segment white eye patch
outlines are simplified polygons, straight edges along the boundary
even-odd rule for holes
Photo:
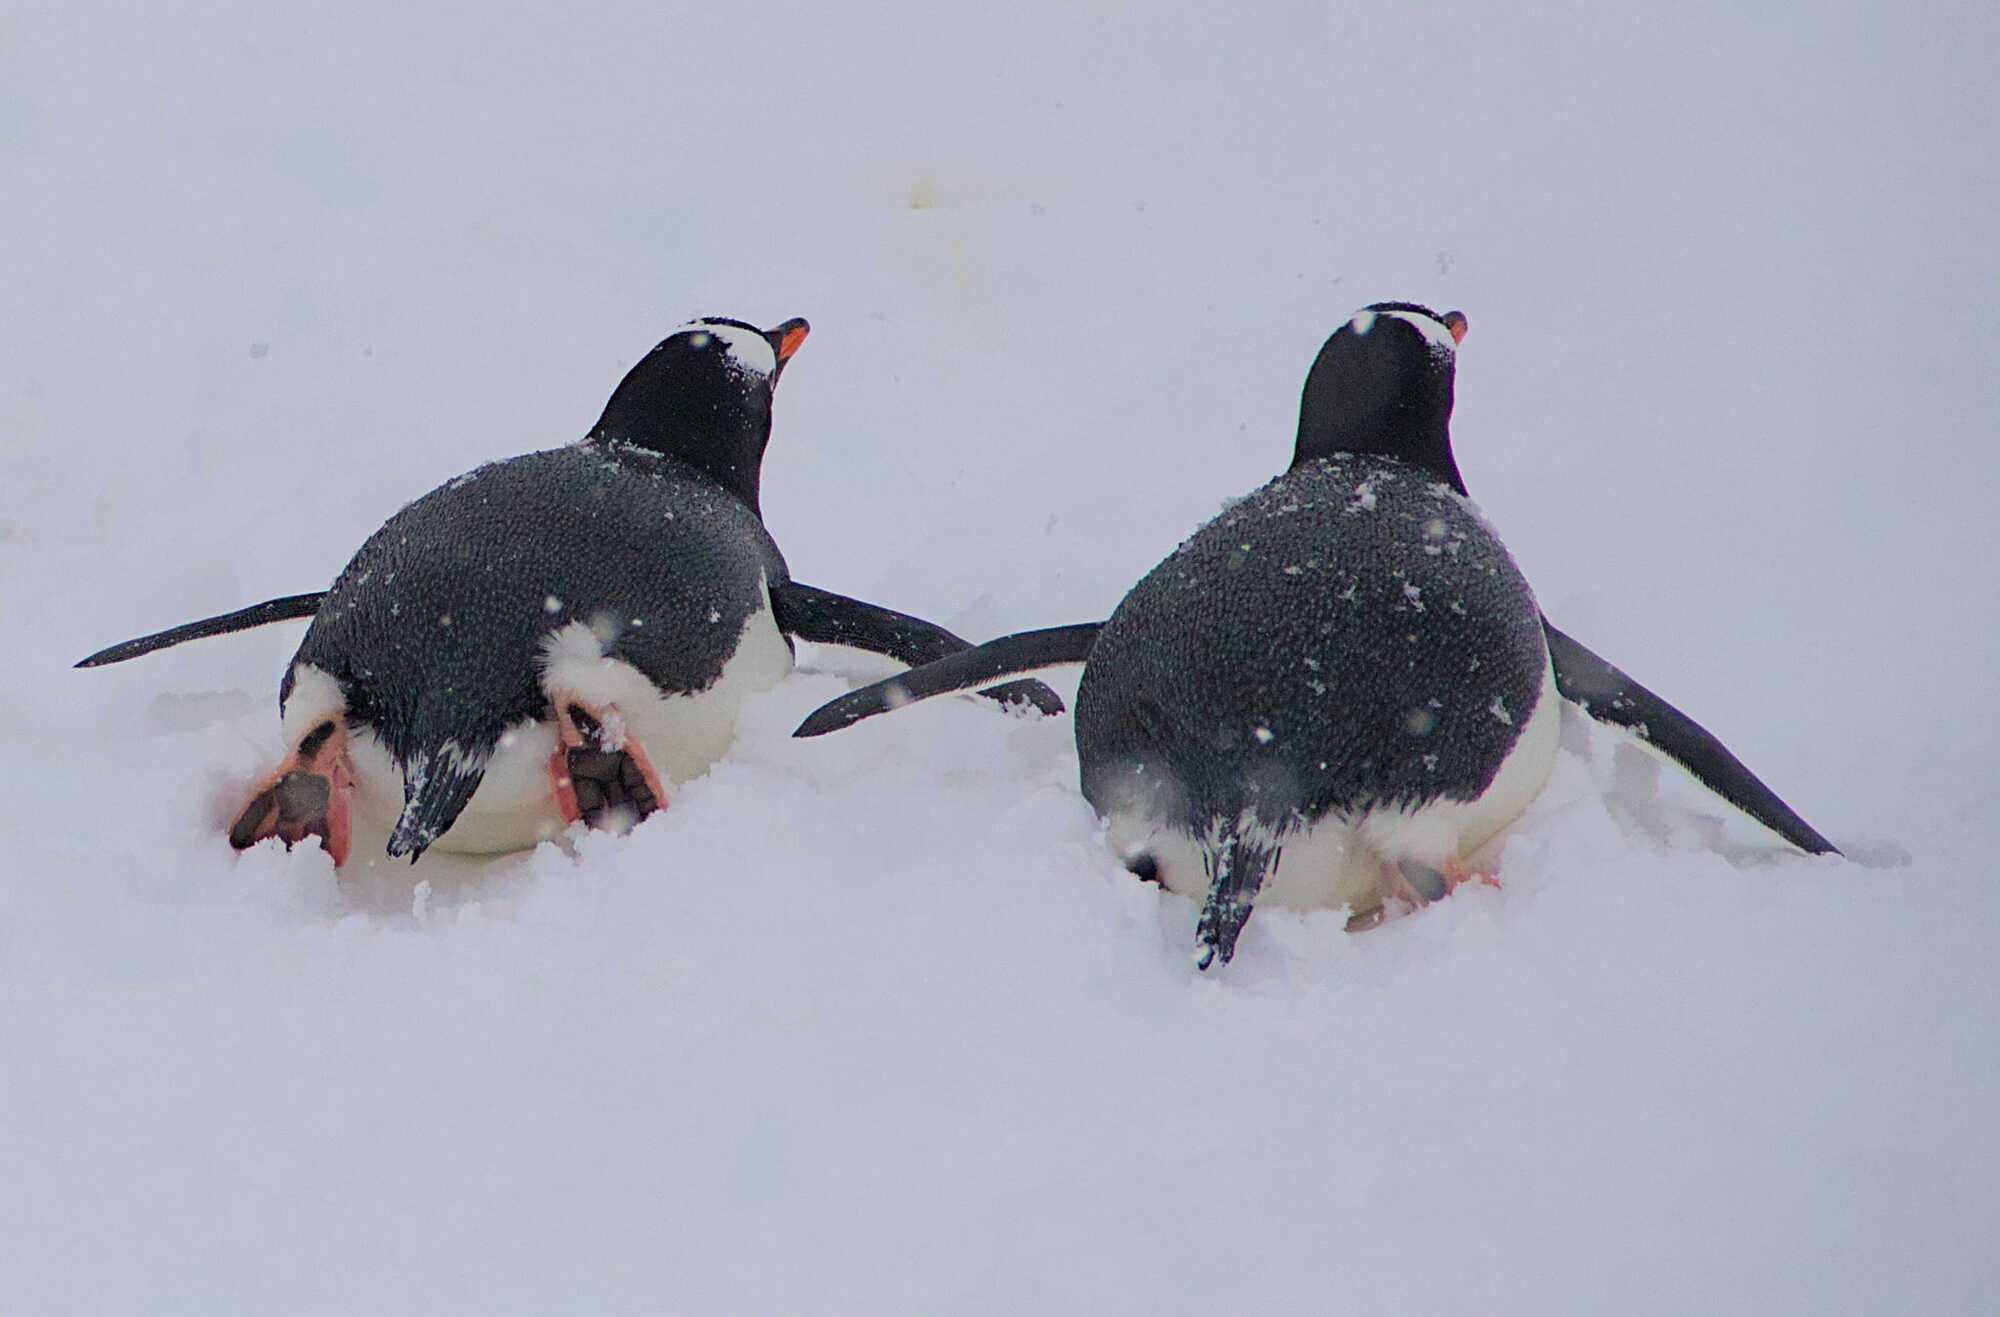
[[[695,320],[682,327],[676,334],[690,334],[692,346],[704,346],[698,336],[705,336],[721,344],[735,364],[746,371],[767,377],[775,373],[778,364],[776,354],[768,340],[760,333],[740,326],[705,320]]]

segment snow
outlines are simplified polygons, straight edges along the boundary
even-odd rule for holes
[[[587,16],[521,5],[462,12],[364,1],[331,15],[292,6],[11,6],[0,45],[0,171],[10,182],[0,274],[0,733],[10,765],[0,836],[0,1312],[1986,1312],[2000,1280],[2000,1013],[1996,1009],[2000,596],[1991,583],[1996,288],[1992,8],[1531,9],[1282,5],[1129,12],[1031,3],[996,14],[611,3]],[[786,733],[852,675],[826,650],[751,703],[730,753],[639,829],[511,857],[333,869],[315,846],[232,855],[221,831],[280,751],[275,693],[298,623],[83,673],[67,664],[112,639],[325,583],[404,501],[485,461],[579,438],[629,365],[690,314],[815,325],[781,382],[763,503],[798,577],[982,634],[1096,617],[1220,503],[1283,467],[1313,353],[1355,307],[1393,298],[1467,310],[1454,430],[1461,468],[1557,623],[1702,719],[1852,858],[1789,857],[1622,739],[1567,717],[1554,778],[1502,855],[1502,882],[1353,937],[1334,914],[1260,910],[1226,970],[1191,970],[1195,905],[1124,876],[1078,793],[1069,726],[940,699],[811,743]]]

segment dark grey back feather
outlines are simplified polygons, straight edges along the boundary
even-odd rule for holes
[[[1547,656],[1534,597],[1509,554],[1470,506],[1434,476],[1393,458],[1341,454],[1307,461],[1256,491],[1196,532],[1131,591],[1096,638],[1075,710],[1084,792],[1099,812],[1138,810],[1202,836],[1211,820],[1249,810],[1267,827],[1377,807],[1474,798],[1488,786],[1540,697]]]

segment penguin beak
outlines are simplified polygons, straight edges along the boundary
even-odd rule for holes
[[[773,377],[774,381],[791,357],[805,341],[811,327],[804,318],[793,318],[762,332],[773,348],[777,362],[777,370]]]
[[[1443,315],[1442,322],[1451,334],[1455,345],[1461,345],[1469,329],[1468,319],[1462,311],[1454,310]]]

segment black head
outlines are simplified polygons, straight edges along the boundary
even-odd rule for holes
[[[1414,303],[1384,302],[1365,307],[1326,339],[1305,383],[1293,466],[1334,453],[1381,454],[1422,466],[1462,494],[1466,492],[1451,450],[1448,427],[1454,399],[1455,352],[1468,327],[1464,314],[1454,311],[1441,315]]]
[[[661,342],[625,375],[588,440],[630,443],[702,468],[761,515],[759,496],[761,462],[769,437],[774,387],[787,362],[809,333],[805,319],[792,319],[766,331],[734,319],[708,317],[689,322]]]

